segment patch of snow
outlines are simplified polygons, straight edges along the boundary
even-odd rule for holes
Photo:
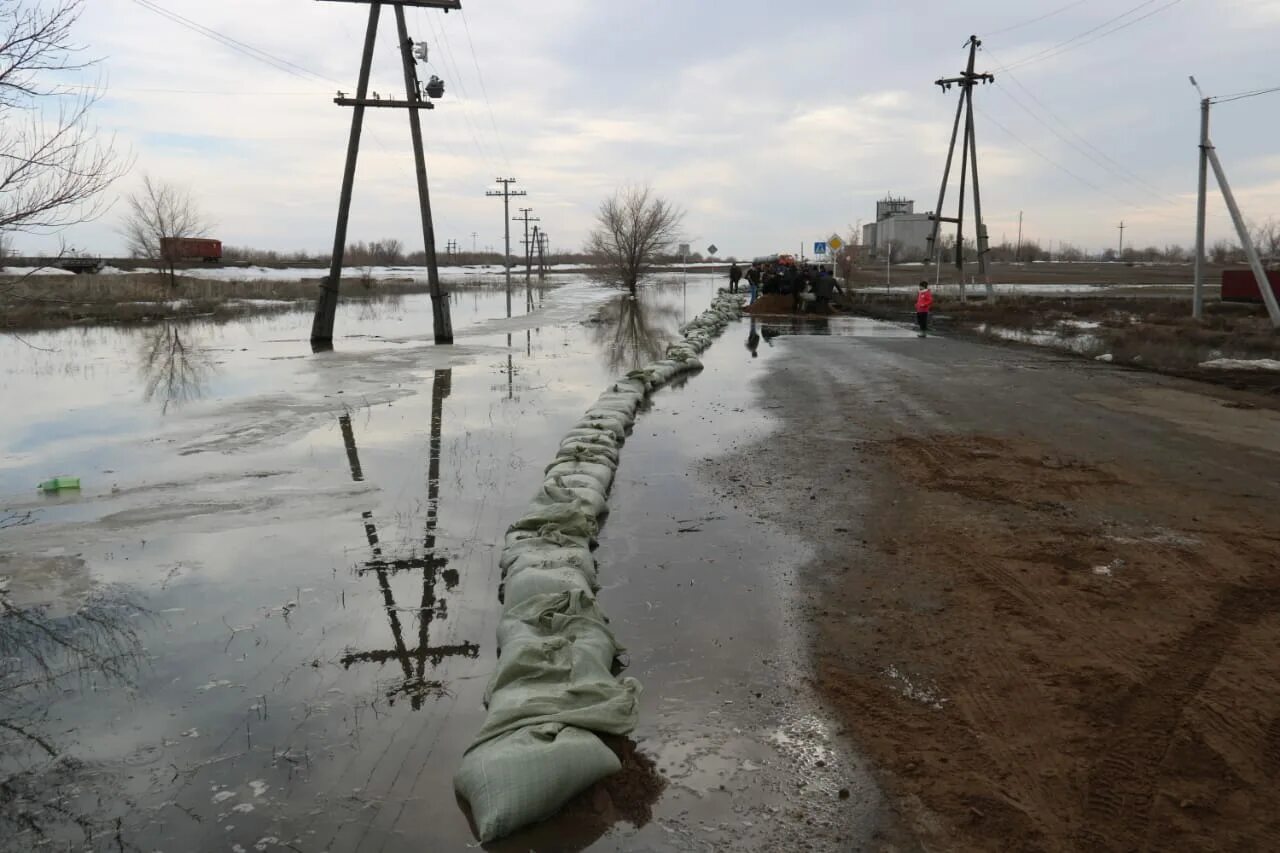
[[[891,664],[883,672],[893,683],[898,692],[906,698],[936,710],[942,710],[944,705],[948,700],[940,696],[936,686],[923,684],[917,679],[912,678]]]
[[[1241,359],[1218,358],[1200,363],[1199,367],[1211,369],[1262,371],[1280,371],[1280,360],[1274,359]]]
[[[1095,357],[1095,360],[1101,362],[1109,363],[1113,362],[1114,358],[1113,354],[1109,353],[1106,353]]]
[[[214,794],[212,801],[215,803],[221,803],[236,796],[235,792],[230,790],[224,790]]]
[[[1125,562],[1121,559],[1115,559],[1110,563],[1093,567],[1092,572],[1095,575],[1107,577],[1112,577],[1116,569],[1122,568]]]

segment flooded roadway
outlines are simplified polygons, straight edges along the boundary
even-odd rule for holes
[[[0,656],[0,843],[5,849],[272,850],[462,850],[475,844],[450,780],[484,715],[480,700],[494,660],[501,535],[535,491],[562,435],[614,376],[655,356],[714,295],[712,279],[650,288],[639,305],[581,280],[508,305],[503,291],[462,291],[452,298],[458,346],[431,347],[428,297],[342,307],[337,351],[313,355],[302,338],[308,317],[291,313],[230,324],[74,329],[0,340],[0,445],[4,452],[0,483]],[[783,842],[818,850],[858,849],[874,834],[880,797],[856,759],[844,752],[806,688],[801,630],[788,622],[788,596],[805,548],[712,497],[691,472],[695,463],[759,436],[767,426],[749,381],[774,355],[766,340],[752,359],[745,319],[705,354],[703,374],[658,394],[624,449],[599,550],[603,604],[645,690],[634,758],[621,778],[579,799],[559,818],[491,848],[501,850],[768,850]],[[34,485],[56,473],[82,477],[83,491],[42,498]]]

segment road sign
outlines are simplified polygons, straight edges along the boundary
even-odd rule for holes
[[[831,251],[838,251],[844,244],[842,239],[837,234],[832,234],[826,242]]]
[[[715,255],[718,251],[718,247],[713,243],[708,247],[707,251],[709,255]]]
[[[825,255],[827,252],[827,243],[819,241],[814,243],[814,255]]]
[[[686,243],[679,244],[679,254],[683,257],[687,257],[690,253],[690,244]]]

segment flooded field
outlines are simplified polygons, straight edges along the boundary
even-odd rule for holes
[[[654,357],[713,296],[715,280],[697,277],[655,285],[638,303],[582,280],[537,292],[469,291],[452,297],[457,346],[432,347],[428,296],[343,307],[336,350],[313,354],[305,339],[310,315],[293,312],[221,325],[192,322],[135,329],[81,328],[0,339],[0,605],[0,849],[167,850],[459,850],[475,844],[450,780],[483,717],[481,697],[494,661],[501,534],[538,486],[562,434],[614,375]],[[709,496],[690,471],[694,462],[762,434],[769,425],[751,393],[750,327],[743,321],[706,353],[704,374],[658,395],[625,448],[599,553],[603,603],[646,691],[632,758],[624,774],[571,805],[563,816],[493,849],[716,849],[727,843],[763,850],[803,829],[817,849],[847,849],[857,835],[873,832],[879,795],[803,687],[803,655],[784,609],[804,548]],[[81,478],[82,489],[41,496],[35,484],[59,474]]]

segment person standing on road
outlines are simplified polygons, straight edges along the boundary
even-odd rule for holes
[[[927,337],[928,331],[929,316],[933,303],[933,296],[927,281],[920,281],[919,290],[916,302],[916,315],[920,331],[918,337],[923,338]]]
[[[742,270],[735,261],[731,265],[729,272],[730,282],[730,293],[737,293],[739,283],[742,277]]]
[[[746,278],[749,285],[749,304],[754,304],[757,298],[759,287],[761,282],[762,272],[759,265],[753,263],[746,273]]]

